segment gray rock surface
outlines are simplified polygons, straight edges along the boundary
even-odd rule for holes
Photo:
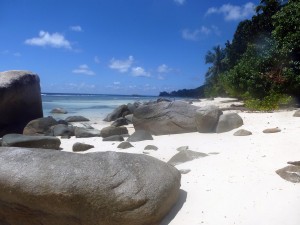
[[[40,80],[38,75],[33,73],[29,71],[10,71],[0,72],[0,137],[6,134],[13,133],[22,133],[24,128],[28,122],[37,118],[43,117],[41,94],[40,85]]]
[[[241,129],[237,131],[232,135],[237,136],[247,136],[252,135],[252,132],[249,131],[244,129]]]
[[[25,127],[23,131],[23,134],[26,135],[52,135],[51,132],[51,127],[56,125],[58,124],[56,120],[53,117],[49,116],[50,117],[40,118],[36,119],[29,122]]]
[[[207,154],[199,152],[197,152],[189,150],[182,150],[171,158],[168,162],[171,165],[175,166],[186,162],[191,161],[195,159],[204,157],[208,156]]]
[[[59,138],[47,136],[32,136],[17,134],[8,134],[4,136],[3,137],[2,142],[2,146],[11,147],[18,147],[37,148],[50,149],[54,149],[58,150],[60,146],[61,142]]]
[[[297,166],[291,165],[278,170],[276,172],[280,177],[290,182],[295,183],[300,183],[300,166]]]
[[[123,136],[119,135],[112,135],[114,136],[110,136],[102,139],[104,140],[102,141],[118,141],[119,142],[124,141],[124,140]]]
[[[67,114],[68,113],[67,110],[66,110],[62,108],[55,108],[51,110],[50,113],[55,114]]]
[[[0,224],[21,225],[120,225],[158,225],[161,220],[169,211],[176,202],[179,196],[180,181],[181,175],[177,169],[152,157],[141,155],[111,152],[102,152],[83,154],[76,154],[67,152],[47,151],[40,149],[0,148]]]
[[[208,133],[215,132],[217,124],[218,124],[219,117],[223,114],[221,110],[217,107],[212,105],[208,105],[210,106],[202,107],[196,111],[195,120],[197,128],[197,131],[201,133]]]
[[[75,129],[74,127],[70,125],[69,125],[60,124],[56,125],[50,128],[50,129],[52,132],[53,136],[73,136],[75,135],[74,131]]]
[[[64,120],[67,122],[84,122],[91,121],[89,119],[82,116],[72,116],[68,117]]]
[[[239,127],[243,125],[243,121],[241,117],[236,113],[228,113],[220,116],[216,129],[216,132],[219,133],[227,132]]]
[[[119,127],[124,125],[128,125],[128,122],[126,118],[119,118],[115,120],[111,125],[112,126]]]
[[[74,132],[77,139],[78,138],[83,138],[96,137],[100,137],[101,135],[99,130],[95,129],[89,129],[81,127],[76,127]]]
[[[153,140],[152,134],[147,131],[143,130],[136,130],[133,134],[128,137],[127,141],[130,142],[137,142],[147,140]]]
[[[114,121],[119,118],[124,116],[130,114],[130,112],[127,105],[122,105],[118,106],[116,109],[115,108],[113,112],[107,115],[103,121],[109,122]]]
[[[92,145],[87,144],[78,142],[77,142],[73,144],[72,149],[73,152],[77,152],[86,151],[92,148],[94,148],[94,146]]]
[[[195,119],[196,111],[199,107],[194,106],[182,101],[175,101],[173,102],[165,102],[153,103],[146,105],[141,106],[137,108],[134,112],[133,123],[135,130],[145,130],[150,132],[151,134],[156,135],[175,134],[179,133],[196,132],[197,128],[195,123]]]
[[[130,142],[125,141],[125,142],[120,143],[117,147],[121,149],[125,149],[129,148],[134,147]]]
[[[286,163],[292,165],[296,166],[300,166],[300,161],[290,161]]]
[[[118,135],[128,134],[128,131],[126,127],[119,127],[110,126],[103,128],[101,131],[101,136],[104,138],[111,136]]]
[[[179,147],[175,150],[180,151],[188,150],[190,148],[187,146],[183,146]]]

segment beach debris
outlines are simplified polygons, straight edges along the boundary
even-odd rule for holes
[[[115,120],[111,125],[112,126],[119,127],[124,125],[128,125],[127,119],[125,118],[119,118]]]
[[[73,144],[72,149],[73,152],[79,152],[86,151],[92,148],[94,148],[94,146],[92,145],[87,144],[78,142],[77,142]]]
[[[178,171],[182,174],[187,174],[192,171],[191,170],[191,169],[181,169]]]
[[[281,132],[281,128],[280,130],[277,126],[276,128],[270,128],[263,130],[263,133],[276,133]]]
[[[190,148],[187,146],[183,146],[179,147],[175,150],[180,151],[188,150]]]
[[[104,141],[118,141],[119,142],[124,141],[124,140],[123,136],[119,135],[112,135],[114,136],[110,136],[102,139]]]
[[[295,111],[296,112],[292,115],[295,117],[300,117],[300,110],[299,110]]]
[[[99,130],[95,129],[89,129],[81,127],[76,127],[74,132],[77,139],[78,138],[83,138],[96,137],[100,137],[101,135]]]
[[[241,129],[237,131],[232,135],[237,136],[247,136],[252,135],[252,132],[249,131],[244,129]]]
[[[218,107],[213,105],[209,105],[209,106],[202,107],[196,111],[195,120],[197,131],[201,133],[208,133],[215,132],[216,127],[218,123],[219,118],[223,113]]]
[[[22,71],[12,70],[10,71],[0,72],[0,129],[0,137],[6,134],[13,133],[22,133],[25,126],[31,121],[35,119],[43,117],[42,101],[41,96],[40,80],[38,75],[33,73],[29,71]]]
[[[158,150],[158,147],[154,145],[149,145],[145,146],[144,150],[154,150],[154,151]]]
[[[111,136],[118,135],[128,134],[128,131],[126,127],[120,126],[122,127],[109,126],[104,128],[101,131],[101,136],[104,138]]]
[[[300,183],[300,166],[290,165],[292,166],[287,166],[283,168],[276,171],[277,174],[282,178],[290,182],[295,183]]]
[[[125,149],[133,147],[135,147],[129,142],[126,141],[121,143],[116,147],[121,149]]]
[[[68,113],[67,110],[66,110],[62,108],[55,108],[51,110],[50,113],[55,114],[67,114]]]
[[[59,150],[60,145],[61,143],[60,139],[56,137],[46,136],[33,136],[18,134],[8,134],[3,136],[2,141],[2,146],[5,147],[18,147],[31,148],[35,148],[52,149]]]
[[[174,166],[190,161],[194,160],[195,159],[204,157],[208,156],[207,154],[199,152],[197,152],[189,150],[182,150],[171,158],[168,162],[170,164]]]
[[[143,130],[136,130],[133,134],[128,137],[127,141],[130,142],[137,142],[147,140],[153,140],[153,138],[151,134],[147,131]]]
[[[84,122],[91,121],[87,118],[82,116],[70,116],[66,118],[65,121],[68,122]]]
[[[216,129],[216,133],[221,133],[230,131],[243,125],[243,119],[236,113],[228,113],[220,116],[219,119]]]
[[[48,117],[40,118],[30,121],[25,127],[23,131],[23,134],[26,135],[51,135],[51,131],[50,128],[58,124],[56,120],[52,117],[50,116]]]
[[[70,152],[52,151],[41,149],[7,148],[3,147],[0,151],[0,185],[1,189],[0,196],[1,208],[0,212],[1,224],[16,224],[31,225],[36,224],[51,225],[55,224],[114,225],[139,225],[143,224],[148,225],[159,224],[160,222],[176,203],[180,195],[180,185],[181,175],[177,169],[155,158],[139,154],[132,154],[116,152],[98,152],[87,154],[75,154]]]

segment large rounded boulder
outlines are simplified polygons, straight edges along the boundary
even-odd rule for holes
[[[11,133],[22,133],[23,129],[29,121],[39,118],[43,117],[41,94],[40,84],[40,80],[37,74],[35,74],[29,71],[7,71],[3,72],[0,72],[0,137],[6,134]]]
[[[196,112],[199,107],[194,106],[182,101],[178,101],[170,102],[163,101],[156,103],[140,106],[134,112],[133,123],[135,130],[145,130],[150,132],[151,134],[156,135],[175,134],[179,133],[196,132],[197,128],[195,121]]]
[[[77,225],[158,225],[161,220],[178,200],[180,184],[180,173],[176,168],[152,157],[142,155],[112,152],[103,152],[80,154],[52,151],[41,149],[11,148],[1,147],[0,152],[0,224],[12,224],[33,225],[37,224],[50,225],[64,224]]]

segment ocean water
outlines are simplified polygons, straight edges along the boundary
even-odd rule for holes
[[[80,115],[86,117],[90,119],[104,119],[107,114],[111,112],[120,105],[129,103],[140,102],[145,102],[151,100],[155,100],[159,97],[151,96],[140,96],[118,95],[92,94],[72,94],[50,93],[42,93],[42,100],[44,117],[48,116],[52,116],[58,119],[63,119],[69,116]],[[50,111],[55,108],[63,108],[69,112],[66,114],[51,114]]]

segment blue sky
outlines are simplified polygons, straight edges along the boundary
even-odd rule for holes
[[[0,71],[13,70],[30,70],[40,75],[42,92],[86,93],[113,94],[137,94],[156,95],[162,91],[169,91],[187,88],[194,88],[203,84],[204,76],[208,66],[204,61],[205,54],[215,45],[223,45],[227,40],[231,40],[237,25],[240,21],[251,17],[254,12],[254,7],[260,1],[237,0],[92,0],[0,0]]]

